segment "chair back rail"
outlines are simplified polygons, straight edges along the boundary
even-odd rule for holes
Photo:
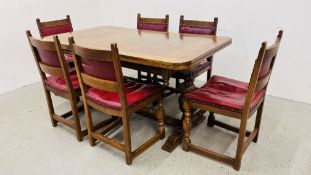
[[[71,51],[73,54],[73,58],[77,72],[79,80],[83,98],[86,99],[86,94],[89,87],[91,87],[102,90],[110,92],[114,92],[119,94],[121,105],[121,111],[127,113],[128,109],[128,105],[124,89],[124,83],[119,54],[118,49],[116,44],[111,44],[111,50],[98,50],[85,48],[76,44],[73,37],[70,37],[69,40]]]

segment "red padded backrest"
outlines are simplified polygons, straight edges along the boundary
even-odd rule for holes
[[[94,77],[106,80],[116,81],[114,66],[112,62],[100,61],[99,61],[92,59],[86,59],[81,58],[82,70],[82,72]]]
[[[69,32],[72,32],[73,31],[72,24],[63,24],[65,25],[60,25],[48,27],[44,27],[39,29],[42,37],[53,35]]]
[[[137,29],[146,30],[158,31],[165,32],[168,30],[168,24],[158,23],[144,22],[141,21],[137,22]]]
[[[276,44],[273,45],[265,50],[265,54],[260,68],[258,79],[260,79],[269,73],[269,70],[272,69],[272,65],[274,61],[275,57],[277,53],[278,47],[278,45],[274,45]]]
[[[36,48],[37,51],[39,56],[40,62],[41,62],[50,66],[56,67],[60,68],[61,66],[59,60],[58,55],[56,51],[50,51]]]

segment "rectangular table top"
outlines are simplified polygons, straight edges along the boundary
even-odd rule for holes
[[[68,37],[73,36],[75,40],[76,44],[89,48],[98,49],[110,50],[110,43],[117,43],[117,44],[122,61],[163,68],[173,70],[186,70],[190,69],[200,62],[203,59],[212,55],[223,48],[231,44],[232,41],[230,37],[187,34],[183,34],[166,32],[159,32],[118,27],[110,26],[102,26],[83,30],[79,30],[68,33],[60,34],[58,35],[61,43],[64,47],[68,47]],[[43,38],[43,40],[52,41],[52,36]]]

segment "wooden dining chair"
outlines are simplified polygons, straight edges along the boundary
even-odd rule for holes
[[[185,94],[183,97],[184,118],[183,123],[184,134],[183,141],[183,150],[187,151],[192,150],[210,157],[233,165],[235,170],[240,170],[242,157],[251,142],[257,142],[259,133],[262,114],[267,86],[270,78],[275,60],[282,37],[283,32],[281,29],[274,44],[269,47],[268,48],[266,42],[263,42],[254,66],[250,81],[249,83],[215,75],[204,85],[200,88]],[[216,125],[232,131],[239,133],[237,148],[235,158],[230,157],[198,146],[191,143],[190,136],[191,123],[190,116],[190,110],[192,107],[197,108],[222,115],[231,117],[240,120],[240,124],[239,128],[224,123],[216,120],[215,119],[209,120],[211,126]],[[257,111],[254,129],[252,132],[246,130],[248,119]]]
[[[168,32],[169,28],[169,15],[166,15],[165,18],[151,18],[141,17],[141,15],[139,12],[137,15],[137,29],[142,30],[146,30],[164,32]],[[152,80],[151,73],[155,73],[153,79],[156,80],[157,80],[157,75],[159,71],[159,70],[155,68],[150,66],[146,66],[138,65],[137,69],[138,71],[138,80],[146,79],[149,82],[153,81]],[[147,72],[147,76],[142,74],[143,70]]]
[[[182,34],[190,34],[211,35],[216,35],[217,30],[218,18],[216,17],[215,16],[214,21],[203,21],[189,20],[185,20],[183,15],[180,16],[179,29],[179,33]],[[172,78],[176,78],[176,86],[175,84],[176,89],[180,89],[180,79],[184,80],[184,82],[190,81],[193,82],[196,77],[200,75],[204,72],[207,72],[207,80],[210,79],[211,75],[212,67],[213,56],[209,56],[211,57],[206,58],[199,64],[197,66],[190,70],[180,71],[178,71],[172,74]]]
[[[48,21],[40,22],[42,21],[38,18],[36,19],[37,25],[41,38],[53,35],[55,35],[63,33],[72,32],[73,30],[73,28],[71,20],[69,15],[66,15],[66,18],[57,20]],[[65,60],[66,60],[68,65],[72,68],[73,67],[73,63],[72,56],[70,52],[66,50],[62,51],[64,52]]]
[[[155,85],[148,85],[124,79],[123,77],[118,49],[116,44],[111,44],[111,50],[100,50],[84,48],[76,44],[75,43],[73,38],[69,38],[69,41],[73,55],[75,66],[77,70],[80,85],[82,92],[82,96],[84,104],[89,140],[91,146],[94,146],[96,140],[101,141],[121,151],[125,152],[126,158],[126,162],[129,166],[133,159],[152,145],[157,141],[165,137],[165,133],[163,117],[164,117],[163,100],[163,87]],[[156,101],[160,104],[157,110],[150,109],[150,111],[157,115],[158,123],[158,132],[150,139],[133,151],[131,146],[130,121],[131,114]],[[109,125],[100,129],[94,129],[90,108],[96,109],[114,117],[116,120]],[[106,134],[114,128],[122,122],[123,128],[124,144],[120,143],[114,139],[110,138]]]
[[[42,41],[33,37],[30,32],[31,31],[26,31],[30,46],[32,50],[40,76],[42,81],[47,102],[50,116],[53,127],[56,127],[58,122],[60,122],[69,127],[75,130],[78,141],[82,141],[83,136],[87,134],[87,131],[81,131],[80,121],[78,113],[78,110],[83,110],[83,106],[78,108],[79,97],[81,93],[79,85],[78,78],[75,72],[70,72],[65,60],[63,52],[59,41],[57,36],[54,36],[54,41]],[[54,110],[51,92],[56,95],[64,98],[70,101],[71,107],[71,111],[61,115],[56,114]],[[71,116],[73,117],[73,121],[66,119]]]

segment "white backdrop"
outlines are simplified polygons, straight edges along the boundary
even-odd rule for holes
[[[71,15],[75,30],[100,25],[112,25],[136,28],[136,16],[139,11],[143,16],[156,17],[162,17],[166,14],[170,14],[170,32],[178,32],[179,15],[183,14],[185,19],[212,20],[216,15],[219,19],[219,35],[231,36],[233,40],[232,45],[226,48],[214,56],[214,62],[213,73],[245,81],[249,81],[252,68],[262,41],[274,42],[276,36],[279,29],[284,29],[284,35],[269,86],[268,94],[311,104],[311,60],[309,56],[311,36],[311,13],[309,9],[311,1],[305,0],[288,1],[280,0],[260,0],[255,1],[243,0],[230,1],[226,0],[168,0],[133,0],[129,1],[107,0],[84,1],[80,0],[63,1],[59,0],[50,1],[44,0],[38,1],[13,0],[1,2],[0,11],[0,18],[2,22],[0,37],[1,58],[0,73],[0,93],[8,91],[38,81],[39,77],[24,33],[25,29],[31,29],[37,36],[37,30],[35,22],[36,16],[43,19],[63,18],[67,13]],[[198,78],[203,81],[206,79],[205,74]]]
[[[100,14],[101,8],[98,4],[98,0],[90,2],[82,0],[39,0],[0,0],[0,18],[1,24],[0,41],[0,48],[1,52],[0,61],[1,61],[0,68],[0,93],[2,93],[39,81],[40,79],[26,36],[25,30],[30,29],[34,36],[39,36],[38,30],[36,24],[36,18],[40,17],[42,21],[47,20],[65,18],[66,14],[70,15],[74,24],[74,30],[95,26],[101,23]]]

